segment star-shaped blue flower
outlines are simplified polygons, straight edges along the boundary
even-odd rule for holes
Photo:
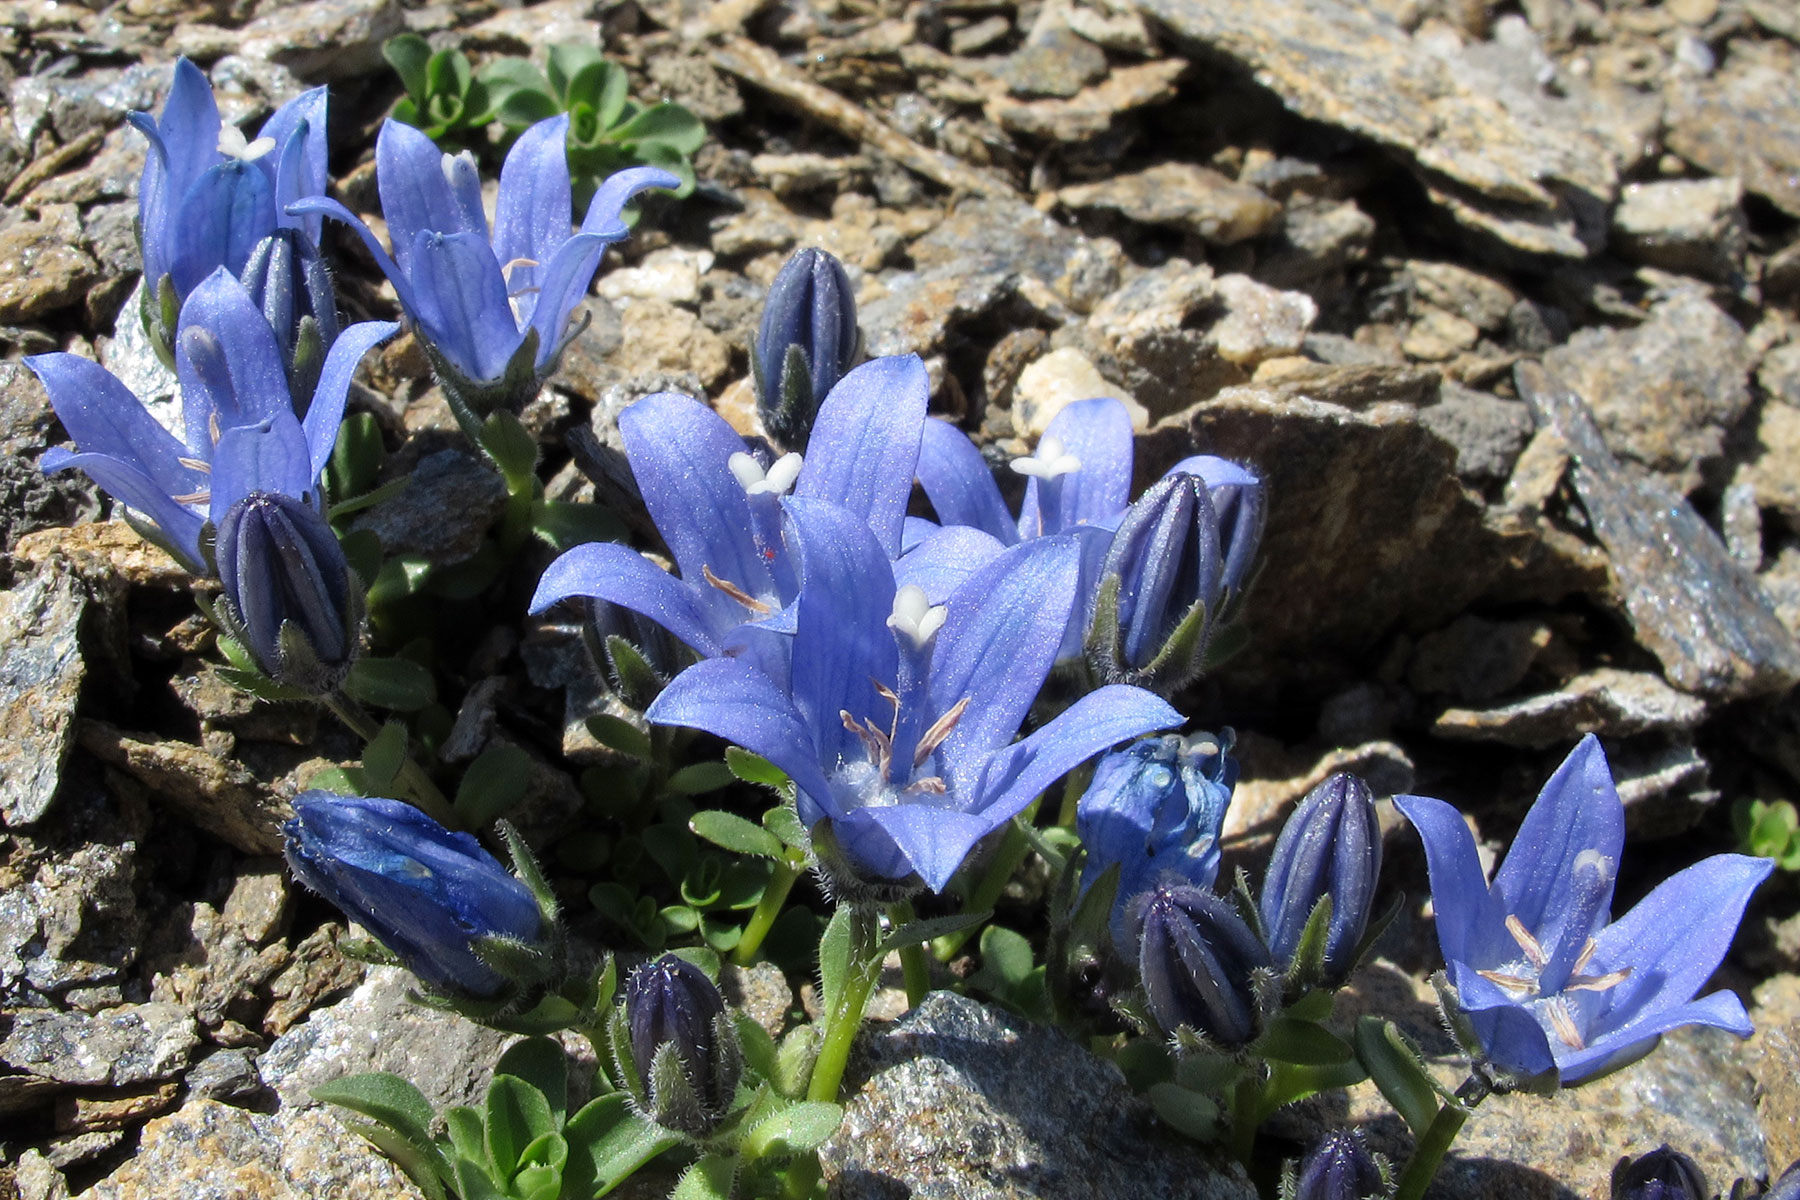
[[[1740,999],[1728,990],[1693,998],[1723,960],[1752,892],[1774,866],[1770,860],[1726,853],[1705,860],[1667,879],[1617,922],[1609,916],[1624,834],[1623,809],[1599,741],[1589,734],[1551,777],[1527,816],[1491,886],[1484,880],[1473,836],[1455,807],[1419,795],[1396,797],[1396,804],[1417,829],[1425,847],[1440,947],[1462,1011],[1493,1067],[1525,1079],[1554,1075],[1566,1087],[1604,1074],[1649,1053],[1663,1032],[1688,1024],[1710,1025],[1745,1037],[1753,1030]]]

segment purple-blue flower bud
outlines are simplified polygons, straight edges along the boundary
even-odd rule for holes
[[[698,967],[670,953],[639,967],[627,982],[624,1004],[630,1051],[644,1093],[637,1098],[646,1115],[665,1127],[697,1137],[707,1135],[730,1110],[741,1069],[741,1059],[720,990]]]
[[[1237,775],[1237,763],[1226,753],[1231,743],[1229,733],[1220,739],[1204,733],[1187,739],[1177,735],[1147,738],[1103,757],[1077,807],[1077,830],[1088,852],[1081,885],[1084,892],[1111,866],[1120,867],[1114,910],[1115,938],[1122,936],[1123,915],[1128,901],[1164,879],[1209,889],[1216,878],[1220,859],[1219,835]]]
[[[1262,884],[1259,909],[1274,959],[1284,970],[1292,965],[1311,914],[1325,896],[1331,897],[1331,912],[1324,943],[1321,982],[1340,985],[1354,965],[1353,956],[1367,926],[1378,879],[1381,859],[1381,835],[1370,789],[1357,776],[1337,772],[1313,789],[1294,810],[1280,833]]]
[[[1088,646],[1090,662],[1105,683],[1132,682],[1167,695],[1190,683],[1200,673],[1213,626],[1224,597],[1219,527],[1206,481],[1196,474],[1176,473],[1157,482],[1127,510],[1115,532],[1101,571],[1101,585]]]
[[[1230,903],[1202,889],[1183,885],[1163,885],[1137,898],[1128,910],[1127,933],[1137,944],[1140,977],[1152,1019],[1165,1034],[1188,1028],[1227,1048],[1245,1045],[1259,1035],[1263,1022],[1253,974],[1272,965],[1266,948]]]
[[[1320,1140],[1302,1160],[1290,1200],[1379,1200],[1390,1193],[1379,1163],[1354,1132],[1333,1131]]]
[[[241,282],[274,331],[287,370],[290,394],[299,397],[311,396],[325,357],[340,330],[331,276],[322,256],[299,229],[278,229],[260,241],[252,251],[242,273]]]
[[[857,360],[859,340],[853,288],[840,261],[825,251],[807,248],[793,254],[770,286],[753,349],[752,360],[759,406],[765,428],[784,449],[799,450],[806,446],[819,404]]]
[[[476,948],[481,939],[496,938],[533,946],[544,940],[543,916],[533,895],[468,833],[451,832],[413,807],[395,800],[309,791],[294,798],[295,817],[284,825],[286,858],[298,881],[326,898],[375,936],[427,985],[442,993],[486,998],[498,994],[509,981],[485,962]]]
[[[1222,458],[1204,456],[1190,460],[1197,474],[1205,479],[1217,523],[1222,562],[1221,588],[1225,597],[1223,604],[1240,594],[1247,583],[1262,536],[1265,519],[1265,488],[1259,476],[1244,465]]]
[[[1778,1178],[1760,1200],[1800,1200],[1800,1161],[1796,1161]]]
[[[307,503],[279,493],[253,492],[230,508],[218,524],[215,556],[223,590],[226,621],[262,670],[277,683],[319,695],[340,684],[356,650],[360,623],[347,563],[337,539],[323,517]]]
[[[1665,1144],[1635,1159],[1621,1159],[1611,1176],[1611,1200],[1710,1200],[1712,1192],[1697,1163],[1690,1157]]]

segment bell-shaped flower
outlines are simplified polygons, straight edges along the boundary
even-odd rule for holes
[[[1079,580],[1079,550],[1069,538],[1046,538],[1002,552],[968,575],[940,606],[910,577],[907,559],[892,565],[885,545],[862,516],[829,502],[795,498],[785,505],[803,582],[795,606],[790,676],[786,686],[738,658],[711,658],[682,672],[647,711],[652,722],[702,728],[771,760],[795,781],[800,819],[813,831],[815,850],[843,895],[910,889],[914,878],[940,892],[978,840],[998,828],[1067,771],[1116,742],[1181,723],[1181,715],[1150,693],[1126,687],[1102,688],[1084,697],[1019,742],[1012,740],[1051,668]]]
[[[1082,881],[1084,891],[1115,865],[1120,869],[1113,910],[1114,942],[1122,944],[1124,914],[1129,901],[1165,879],[1209,889],[1217,876],[1221,855],[1219,837],[1238,771],[1236,761],[1229,755],[1230,731],[1222,737],[1209,734],[1147,738],[1099,759],[1091,783],[1077,804],[1077,831],[1087,852]]]
[[[750,446],[711,407],[688,397],[666,393],[646,397],[620,413],[619,428],[644,504],[675,561],[677,578],[625,545],[597,542],[577,546],[554,561],[544,574],[529,607],[534,613],[575,595],[605,600],[648,616],[705,658],[733,652],[796,599],[799,577],[783,539],[781,500],[785,494],[840,503],[864,520],[887,557],[898,555],[929,391],[923,362],[911,355],[875,359],[852,370],[821,405],[806,457],[791,452],[768,464],[752,455]]]
[[[216,612],[266,675],[277,683],[313,695],[324,695],[342,682],[358,646],[361,623],[360,596],[338,540],[322,514],[311,504],[282,493],[258,490],[233,504],[218,522],[215,555],[223,593]]]
[[[1272,968],[1268,950],[1231,903],[1201,888],[1165,883],[1137,897],[1128,909],[1126,946],[1136,950],[1140,978],[1151,1017],[1164,1034],[1174,1038],[1184,1029],[1203,1036],[1219,1047],[1245,1046],[1259,1035],[1265,1023],[1255,976]]]
[[[680,186],[676,176],[652,167],[631,168],[614,174],[598,187],[579,230],[572,234],[572,194],[565,149],[568,121],[566,113],[532,125],[514,145],[503,164],[492,232],[482,204],[481,183],[472,154],[444,154],[423,131],[389,119],[383,126],[376,147],[377,185],[393,251],[390,257],[368,226],[337,201],[319,197],[290,207],[291,212],[326,215],[349,224],[369,249],[419,333],[445,391],[466,426],[500,407],[518,411],[534,396],[571,336],[570,317],[591,283],[607,246],[629,235],[620,213],[633,196],[647,188]]]
[[[176,340],[176,370],[181,389],[184,437],[173,436],[116,377],[92,361],[65,352],[34,356],[26,362],[43,382],[60,421],[78,446],[74,453],[53,447],[40,462],[46,472],[79,467],[116,499],[155,523],[149,534],[195,574],[208,574],[201,545],[201,529],[253,490],[273,491],[317,502],[316,482],[334,447],[351,379],[364,352],[397,330],[393,323],[365,322],[347,328],[326,356],[304,417],[297,420],[285,364],[274,333],[242,284],[221,267],[197,286],[182,307]]]
[[[1341,985],[1355,966],[1355,953],[1365,934],[1379,876],[1383,845],[1371,791],[1361,779],[1339,771],[1311,790],[1286,820],[1272,853],[1259,896],[1260,916],[1275,960],[1284,971],[1294,967],[1306,929],[1320,903],[1328,898],[1332,905],[1325,925],[1321,960],[1300,966],[1328,986]]]
[[[1668,878],[1616,922],[1609,916],[1625,832],[1623,808],[1599,741],[1589,734],[1552,776],[1529,811],[1491,885],[1484,878],[1473,835],[1454,806],[1427,797],[1403,796],[1395,800],[1424,842],[1440,947],[1456,999],[1452,1016],[1475,1039],[1489,1069],[1518,1081],[1576,1084],[1624,1066],[1652,1050],[1663,1033],[1686,1024],[1711,1025],[1746,1037],[1753,1030],[1739,997],[1724,989],[1694,999],[1726,953],[1751,894],[1774,866],[1768,859],[1731,854],[1713,856]]]
[[[713,1132],[731,1110],[742,1068],[742,1055],[737,1032],[719,989],[700,968],[674,954],[638,966],[627,981],[621,1019],[616,1020],[615,1048],[626,1087],[640,1111],[654,1123],[691,1137],[702,1138]]]
[[[542,908],[529,889],[467,833],[450,831],[413,807],[392,799],[349,796],[314,790],[294,798],[295,817],[284,825],[286,858],[297,879],[368,930],[430,988],[454,996],[493,997],[505,989],[510,980],[490,963],[485,944],[495,940],[526,950],[545,943],[548,932]]]
[[[1355,1132],[1333,1131],[1319,1140],[1301,1162],[1291,1188],[1284,1188],[1282,1194],[1285,1200],[1384,1200],[1392,1193],[1381,1161],[1370,1152]]]
[[[190,293],[218,268],[240,276],[258,245],[278,229],[295,229],[310,247],[318,246],[320,218],[287,213],[287,206],[305,197],[322,195],[327,185],[327,88],[308,90],[276,110],[252,140],[222,122],[210,85],[199,68],[184,58],[176,62],[170,91],[159,118],[137,111],[127,119],[148,138],[149,148],[139,186],[139,241],[144,270],[144,317],[155,342],[169,352],[181,306]]]
[[[853,290],[842,263],[828,252],[806,247],[790,257],[769,288],[751,356],[759,412],[765,427],[778,446],[793,448],[806,446],[818,407],[859,357],[861,348]]]

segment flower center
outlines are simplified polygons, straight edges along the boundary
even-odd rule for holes
[[[1067,452],[1061,439],[1051,436],[1042,437],[1032,456],[1013,459],[1010,465],[1014,472],[1048,482],[1079,470],[1081,466],[1079,458]]]
[[[787,453],[777,460],[765,471],[753,456],[741,451],[732,454],[728,460],[728,468],[748,496],[769,495],[778,497],[787,493],[794,485],[803,465],[803,456],[796,452]]]

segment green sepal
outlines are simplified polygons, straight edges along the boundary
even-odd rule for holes
[[[1284,998],[1295,999],[1321,986],[1324,981],[1326,952],[1333,906],[1333,897],[1328,892],[1319,897],[1308,917],[1283,980]]]
[[[1206,643],[1211,621],[1205,601],[1197,599],[1165,640],[1149,664],[1128,681],[1165,696],[1176,693],[1199,677],[1204,667]]]
[[[608,635],[603,642],[616,693],[627,706],[639,712],[646,710],[666,686],[666,680],[657,672],[634,644],[619,635]]]
[[[703,1156],[688,1166],[670,1193],[670,1200],[730,1200],[737,1173],[737,1160],[735,1156],[719,1154],[709,1154]]]
[[[808,1101],[782,1107],[747,1131],[739,1146],[745,1159],[753,1161],[769,1157],[788,1157],[816,1150],[836,1132],[842,1121],[843,1108],[835,1103]]]
[[[698,837],[733,853],[760,857],[785,862],[786,851],[780,839],[767,829],[733,813],[715,810],[697,812],[688,822],[688,828]]]

